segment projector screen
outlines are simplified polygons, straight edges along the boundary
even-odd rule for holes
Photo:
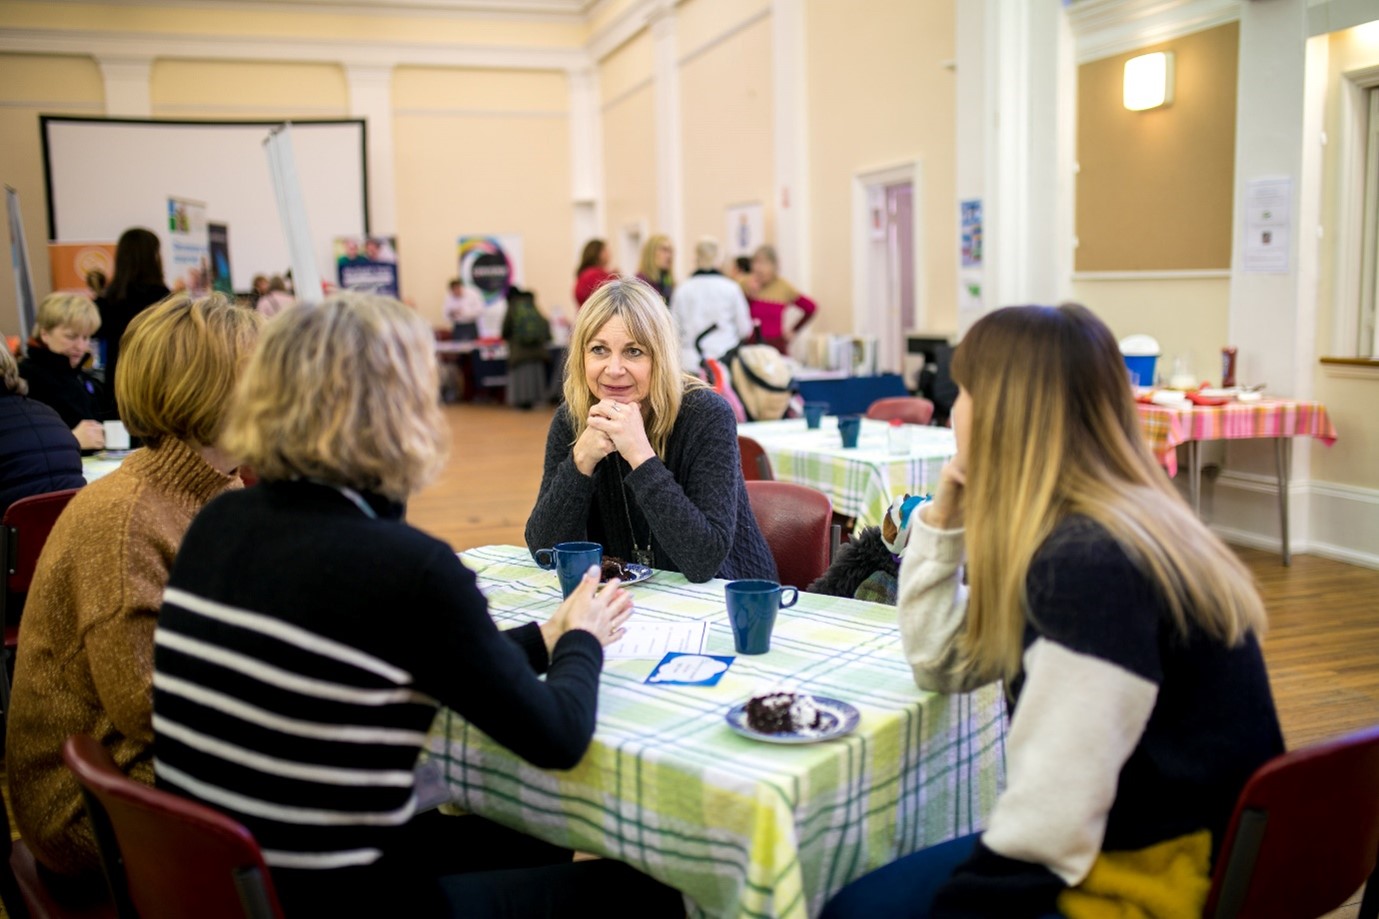
[[[291,264],[263,142],[278,122],[229,122],[138,120],[45,116],[41,118],[47,186],[50,240],[61,242],[115,241],[129,227],[144,226],[162,239],[167,272],[169,197],[204,202],[207,222],[227,225],[233,289],[248,292],[254,274],[283,274]],[[292,121],[291,133],[301,189],[321,278],[334,281],[332,241],[336,236],[360,236],[368,233],[365,121],[361,120]]]

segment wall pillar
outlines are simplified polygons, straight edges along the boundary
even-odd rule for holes
[[[96,60],[104,80],[105,114],[110,117],[148,118],[152,115],[150,90],[152,58],[144,56],[98,56]]]
[[[765,204],[775,217],[775,243],[780,261],[781,276],[790,278],[805,291],[814,290],[810,228],[809,168],[805,54],[806,50],[805,14],[803,0],[774,0],[771,19],[772,34],[773,96],[775,180],[774,200]]]
[[[353,117],[366,119],[368,183],[369,233],[376,235],[391,235],[397,232],[392,92],[392,66],[347,64],[345,68],[349,92],[350,113]]]
[[[673,2],[666,2],[652,15],[654,118],[657,188],[657,225],[650,228],[650,234],[665,233],[677,244],[677,259],[685,264],[686,247],[677,243],[683,237],[683,156],[678,55],[677,25]]]

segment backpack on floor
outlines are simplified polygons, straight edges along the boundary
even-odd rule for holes
[[[792,393],[792,372],[783,355],[771,345],[742,345],[724,357],[732,375],[732,382],[749,421],[778,420],[784,417],[789,406]]]

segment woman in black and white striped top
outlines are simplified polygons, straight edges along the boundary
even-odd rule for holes
[[[418,816],[413,770],[438,704],[451,706],[476,726],[538,766],[568,769],[581,759],[593,734],[603,645],[619,637],[632,602],[616,584],[598,591],[594,572],[548,622],[499,632],[473,577],[447,545],[403,523],[401,503],[436,471],[445,447],[430,329],[400,302],[346,293],[317,306],[294,306],[268,326],[227,421],[224,446],[259,471],[261,485],[208,505],[186,534],[166,592],[156,637],[154,718],[157,781],[163,787],[207,803],[244,823],[260,842],[288,915],[530,914],[619,910],[616,892],[626,889],[637,911],[680,908],[679,896],[616,862],[569,864],[571,854],[472,817]]]

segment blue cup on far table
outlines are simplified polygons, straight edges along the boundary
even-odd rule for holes
[[[861,415],[843,415],[838,418],[838,427],[844,448],[856,448],[861,428]]]
[[[791,607],[798,601],[798,590],[792,586],[783,586],[774,581],[749,579],[731,581],[725,586],[726,603],[736,650],[739,654],[764,654],[770,650],[770,639],[779,609]],[[788,591],[789,599],[784,598]]]
[[[822,418],[827,412],[830,405],[826,402],[814,401],[809,402],[805,402],[803,406],[804,415],[809,429],[819,429]]]
[[[591,566],[601,566],[603,548],[600,544],[589,542],[561,542],[552,547],[536,550],[534,557],[539,567],[546,570],[555,569],[561,587],[563,596],[568,597],[578,585],[585,574]]]

